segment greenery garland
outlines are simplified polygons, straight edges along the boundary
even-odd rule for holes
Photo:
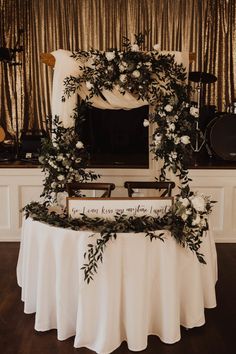
[[[185,247],[189,247],[196,255],[200,263],[205,263],[203,255],[199,251],[203,234],[208,228],[207,216],[211,212],[213,203],[208,196],[199,196],[190,190],[187,164],[192,152],[191,143],[199,113],[197,108],[190,105],[188,101],[188,87],[185,83],[186,74],[183,66],[176,63],[172,55],[165,55],[159,52],[159,46],[155,44],[152,51],[141,51],[144,42],[144,34],[135,35],[135,41],[133,45],[128,38],[124,38],[124,51],[114,49],[104,52],[92,49],[88,52],[80,51],[73,53],[73,59],[79,60],[81,73],[79,77],[71,76],[65,79],[65,94],[62,99],[64,100],[75,92],[83,83],[87,87],[89,94],[74,113],[75,127],[71,128],[64,128],[60,122],[60,117],[55,117],[53,121],[52,139],[44,139],[40,159],[45,175],[43,197],[44,203],[31,202],[24,209],[26,216],[56,226],[68,228],[75,230],[91,230],[100,234],[95,241],[90,243],[85,254],[85,263],[83,267],[85,280],[89,282],[97,271],[98,262],[103,260],[103,253],[109,240],[116,238],[117,232],[143,232],[152,240],[157,238],[163,241],[163,233],[159,230],[168,230],[178,243]],[[129,217],[125,215],[116,215],[113,221],[102,218],[90,218],[85,215],[78,219],[72,219],[68,217],[65,206],[66,192],[66,183],[77,181],[83,182],[95,180],[100,176],[91,171],[87,171],[88,154],[79,134],[81,125],[85,118],[84,113],[95,95],[104,99],[103,90],[112,90],[117,88],[121,94],[130,93],[136,98],[149,104],[152,108],[150,115],[144,121],[144,126],[148,126],[151,121],[155,127],[150,148],[157,160],[163,160],[159,180],[167,180],[167,171],[171,170],[180,179],[180,193],[175,198],[172,208],[160,217],[154,218],[149,216],[137,217]]]
[[[81,213],[81,218],[74,219],[67,216],[66,211],[59,213],[52,207],[47,207],[37,202],[33,202],[24,208],[26,218],[30,216],[33,220],[45,222],[49,225],[77,230],[89,230],[99,234],[96,239],[88,244],[88,250],[84,253],[85,262],[82,268],[84,271],[84,279],[89,283],[97,271],[98,263],[103,261],[103,253],[109,241],[117,238],[117,233],[128,232],[138,233],[143,232],[150,240],[157,239],[164,241],[163,230],[170,231],[170,235],[183,247],[187,247],[194,252],[201,263],[205,263],[204,256],[199,251],[203,235],[208,228],[207,216],[211,211],[213,203],[208,197],[200,197],[189,190],[189,187],[185,187],[182,192],[184,193],[185,197],[177,196],[175,202],[169,210],[162,215],[157,217],[146,216],[136,217],[117,214],[113,220],[97,217],[93,219]]]

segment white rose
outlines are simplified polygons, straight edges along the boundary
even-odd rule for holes
[[[87,90],[91,90],[94,86],[90,81],[86,81],[86,87],[89,89]]]
[[[140,71],[136,70],[134,70],[132,74],[134,76],[132,77],[139,78],[141,74],[140,75]]]
[[[152,66],[151,62],[146,62],[145,65],[149,70]]]
[[[181,143],[185,144],[185,145],[190,143],[190,137],[186,135],[182,136],[180,139]]]
[[[60,207],[65,208],[66,206],[66,198],[68,197],[68,193],[64,191],[65,192],[61,192],[57,193],[57,203]]]
[[[194,226],[199,225],[201,221],[200,215],[198,214],[197,213],[194,220],[193,218],[192,225]]]
[[[174,158],[174,161],[177,157],[177,153],[175,152],[171,152],[171,156],[173,160]]]
[[[64,158],[62,154],[59,154],[57,157],[57,161],[62,161]]]
[[[187,220],[188,216],[186,213],[183,213],[181,216],[182,220],[185,221]]]
[[[153,47],[153,49],[157,51],[160,50],[160,45],[159,44],[155,44]]]
[[[64,180],[64,176],[63,175],[59,175],[58,174],[57,179],[60,181]]]
[[[149,120],[145,119],[144,118],[143,125],[144,127],[148,127],[149,125]]]
[[[155,138],[155,141],[161,141],[162,139],[162,135],[156,134],[154,138]]]
[[[138,45],[137,44],[133,44],[131,47],[131,51],[138,52],[140,50]]]
[[[169,125],[169,129],[172,131],[176,130],[175,129],[175,125],[176,124],[172,123]]]
[[[78,141],[76,145],[77,150],[78,149],[82,149],[84,146],[84,144],[80,141]]]
[[[200,212],[204,212],[205,210],[205,201],[203,197],[199,196],[193,196],[195,197],[191,198],[191,202],[195,210]]]
[[[173,106],[169,104],[168,104],[164,107],[165,111],[170,112],[173,110]]]
[[[121,64],[119,64],[119,68],[120,72],[123,72],[125,70],[125,66]]]
[[[106,52],[105,55],[106,59],[109,61],[113,60],[115,57],[115,52]]]
[[[166,115],[166,113],[164,112],[159,112],[160,117],[165,117]]]
[[[190,203],[188,199],[186,198],[184,198],[180,197],[179,200],[183,205],[183,206],[187,207]]]
[[[174,137],[174,142],[176,145],[179,144],[180,140],[181,139],[177,136]]]
[[[190,114],[196,118],[200,117],[199,116],[199,109],[196,107],[191,107],[190,110]]]
[[[121,82],[125,82],[127,78],[125,74],[121,74],[119,78]]]

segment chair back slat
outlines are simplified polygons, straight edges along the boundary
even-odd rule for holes
[[[83,182],[85,183],[78,182],[74,182],[72,183],[68,183],[66,186],[67,191],[69,196],[75,196],[77,191],[84,190],[91,190],[91,191],[95,190],[100,190],[104,191],[104,192],[101,197],[102,198],[109,198],[111,195],[112,190],[116,189],[115,188],[115,184],[113,183],[89,183]]]
[[[171,181],[165,182],[153,181],[127,181],[124,183],[124,187],[127,188],[129,197],[132,197],[135,192],[134,189],[150,189],[157,190],[161,191],[160,197],[171,197],[172,191],[174,189],[175,185],[175,183]]]

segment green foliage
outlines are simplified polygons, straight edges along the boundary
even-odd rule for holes
[[[165,55],[159,52],[158,45],[154,46],[153,50],[148,52],[142,50],[146,33],[135,34],[135,41],[132,45],[129,39],[124,37],[123,42],[124,51],[120,51],[115,48],[105,52],[92,49],[88,52],[80,51],[73,53],[72,57],[77,60],[81,73],[78,77],[71,76],[64,79],[65,89],[63,100],[71,96],[84,84],[88,90],[88,95],[75,112],[75,128],[63,128],[58,116],[53,119],[52,139],[44,139],[40,160],[45,175],[43,195],[45,201],[41,204],[34,202],[27,205],[24,209],[26,217],[60,227],[76,230],[92,230],[91,241],[84,255],[85,262],[82,268],[84,272],[84,279],[89,283],[93,278],[98,268],[98,263],[103,261],[103,253],[109,241],[117,238],[117,233],[128,232],[138,233],[142,232],[151,241],[158,239],[164,242],[164,235],[163,230],[167,230],[181,246],[187,247],[194,252],[201,263],[205,263],[204,257],[199,251],[204,233],[208,228],[207,216],[211,211],[213,203],[209,197],[199,196],[190,190],[188,172],[186,164],[191,155],[191,142],[193,138],[198,114],[197,109],[188,104],[188,92],[189,88],[185,83],[186,73],[182,65],[178,65],[171,54]],[[170,169],[179,178],[181,186],[180,194],[175,198],[172,208],[160,217],[155,218],[148,216],[136,217],[117,214],[113,220],[101,218],[90,218],[85,215],[78,219],[73,219],[67,216],[66,209],[61,208],[59,215],[53,208],[53,204],[59,204],[57,198],[59,194],[65,193],[66,184],[75,181],[83,182],[96,180],[99,176],[87,170],[88,154],[79,134],[81,125],[85,119],[86,108],[90,105],[93,97],[97,96],[104,98],[102,93],[103,89],[112,91],[115,87],[123,96],[127,92],[151,106],[151,111],[149,119],[154,125],[154,131],[150,148],[156,160],[163,160],[159,180],[167,180],[167,173]]]
[[[122,214],[116,214],[114,219],[108,219],[97,217],[93,219],[81,213],[81,218],[75,219],[68,217],[66,213],[58,214],[41,204],[36,202],[27,205],[24,209],[25,217],[30,217],[35,220],[47,223],[54,226],[76,230],[89,230],[94,233],[90,237],[94,239],[88,244],[88,248],[84,255],[85,262],[82,268],[84,272],[84,278],[88,283],[93,279],[94,275],[97,271],[98,263],[103,261],[103,254],[107,246],[108,242],[117,237],[117,233],[143,233],[152,241],[158,239],[164,242],[164,235],[163,230],[169,231],[171,236],[183,247],[187,247],[194,252],[201,263],[205,263],[204,257],[199,251],[204,233],[208,229],[207,216],[211,210],[212,204],[208,198],[204,197],[199,197],[188,191],[188,186],[185,191],[185,197],[178,196],[171,209],[161,216],[153,217],[147,215],[139,217],[129,216]]]
[[[45,138],[42,144],[41,155],[39,158],[44,174],[45,172],[44,189],[41,196],[44,197],[46,203],[52,202],[56,200],[56,195],[60,192],[66,191],[66,183],[70,183],[76,181],[83,182],[95,180],[99,177],[91,171],[86,170],[88,158],[88,154],[83,144],[80,140],[80,136],[76,131],[74,127],[64,128],[59,120],[59,117],[55,117],[53,123],[52,138]],[[79,123],[79,119],[77,119],[77,126]]]

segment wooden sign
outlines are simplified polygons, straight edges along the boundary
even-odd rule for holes
[[[75,218],[80,218],[84,214],[89,217],[112,218],[117,214],[124,214],[128,216],[140,217],[141,216],[146,215],[155,217],[162,216],[166,213],[171,206],[174,198],[134,198],[84,198],[68,197],[67,200],[68,216]]]

